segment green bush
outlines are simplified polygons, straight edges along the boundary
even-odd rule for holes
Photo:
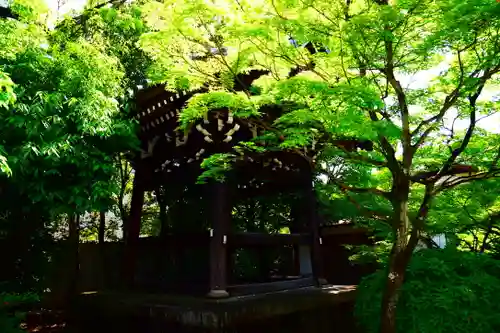
[[[460,252],[450,249],[444,250],[422,250],[415,253],[409,266],[397,308],[397,331],[409,333],[447,333],[452,332],[457,333],[464,332],[485,333],[500,332],[500,262],[484,254],[478,254],[467,252]],[[360,285],[356,307],[356,315],[360,324],[367,333],[378,332],[380,321],[380,307],[383,289],[387,272],[382,269],[363,279]]]
[[[25,316],[25,312],[22,310],[23,306],[28,305],[28,306],[34,302],[38,301],[38,297],[34,294],[30,293],[18,294],[14,294],[0,293],[0,333],[20,333],[24,332],[20,327],[20,325]]]

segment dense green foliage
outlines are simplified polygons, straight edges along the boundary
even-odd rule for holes
[[[484,333],[497,332],[500,328],[500,318],[498,318],[499,305],[497,300],[500,296],[500,263],[486,255],[455,251],[453,248],[444,250],[422,250],[416,253],[411,260],[403,287],[401,292],[397,315],[397,331],[410,333],[425,332],[472,332]],[[381,270],[376,273],[365,278],[359,286],[359,293],[356,311],[361,324],[366,328],[366,332],[378,332],[378,323],[380,319],[380,296],[384,287],[386,270]]]
[[[467,184],[448,192],[444,193],[437,198],[435,211],[430,214],[430,223],[429,227],[436,233],[442,232],[447,234],[451,237],[456,236],[456,241],[458,246],[463,249],[475,252],[497,254],[498,250],[499,224],[499,200],[496,192],[500,185],[498,178],[482,182]]]
[[[244,94],[234,94],[222,91],[216,91],[203,94],[197,94],[190,99],[188,104],[181,114],[179,120],[181,129],[188,130],[190,125],[200,119],[205,118],[210,110],[227,109],[233,113],[235,117],[244,118],[251,116],[259,116],[255,106],[248,100]]]
[[[108,208],[112,202],[113,194],[119,192],[119,183],[113,181],[117,174],[115,155],[134,148],[136,144],[135,125],[123,114],[123,106],[126,101],[128,77],[124,65],[103,43],[87,40],[81,37],[65,38],[63,30],[50,31],[27,15],[38,15],[37,10],[44,8],[33,2],[23,2],[15,8],[26,23],[13,20],[0,19],[0,30],[10,32],[1,36],[2,54],[0,62],[2,92],[0,108],[1,130],[2,170],[6,171],[0,181],[2,185],[1,198],[2,222],[0,226],[3,249],[9,249],[2,258],[3,267],[0,280],[10,281],[17,285],[22,284],[30,288],[43,286],[40,268],[47,262],[47,250],[54,224],[66,215],[79,214]]]

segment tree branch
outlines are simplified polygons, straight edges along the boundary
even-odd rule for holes
[[[371,210],[361,206],[355,199],[350,196],[347,189],[343,189],[339,186],[341,190],[347,197],[350,202],[355,205],[359,212],[365,215],[365,217],[372,218],[388,223],[389,223],[390,219],[390,217],[386,215],[380,214],[380,213],[373,210]]]
[[[435,181],[436,180],[442,177],[450,168],[455,161],[458,156],[463,152],[469,143],[475,128],[477,122],[476,119],[476,102],[482,88],[482,86],[479,90],[479,92],[472,97],[469,98],[471,110],[470,111],[470,123],[463,140],[460,145],[457,149],[453,150],[450,156],[444,164],[440,171],[433,177]]]
[[[455,103],[459,96],[460,90],[464,84],[465,76],[465,71],[461,56],[461,53],[469,49],[475,45],[477,41],[477,36],[476,34],[474,41],[462,49],[457,51],[457,56],[459,64],[460,74],[459,81],[457,86],[445,99],[443,106],[438,114],[426,120],[422,121],[412,133],[412,137],[413,136],[419,133],[423,127],[432,123],[436,123],[440,121],[444,116],[450,107]],[[426,138],[432,130],[433,125],[425,131],[415,146],[420,146],[424,142]],[[469,75],[469,78],[473,78],[481,71],[477,69]]]
[[[460,96],[461,90],[465,82],[465,71],[461,56],[461,53],[474,45],[475,41],[461,50],[459,50],[457,54],[460,70],[459,82],[456,88],[446,97],[443,105],[438,114],[421,122],[412,133],[413,136],[419,133],[425,125],[430,125],[424,132],[414,145],[415,149],[422,145],[425,140],[434,129],[435,124],[442,120],[447,111],[454,105]],[[475,103],[486,83],[494,74],[498,73],[500,69],[500,64],[489,69],[485,70],[484,74],[479,80],[476,86],[476,92],[469,96],[469,101],[473,100],[475,106]],[[468,77],[468,79],[474,79],[482,71],[479,69],[475,69]]]
[[[414,226],[419,227],[417,228],[423,229],[424,222],[428,215],[429,207],[430,209],[430,204],[434,196],[434,185],[432,184],[426,184],[424,197],[419,208],[414,224]]]
[[[496,157],[493,160],[490,166],[490,171],[496,169],[497,167],[497,165],[500,160],[500,148],[499,146]]]
[[[471,229],[470,231],[474,239],[473,248],[474,248],[474,252],[477,252],[477,248],[479,244],[479,240],[475,232]]]
[[[383,72],[386,76],[389,83],[395,91],[398,102],[402,126],[402,130],[403,134],[402,138],[403,150],[403,166],[408,171],[411,165],[413,156],[413,151],[411,145],[411,138],[409,126],[409,111],[405,93],[399,81],[395,79],[393,58],[394,56],[393,42],[389,38],[385,38],[386,64]],[[386,27],[386,32],[392,33],[389,27]]]
[[[347,153],[347,156],[342,156],[342,158],[347,159],[345,160],[364,162],[375,166],[384,167],[388,167],[388,163],[384,161],[380,161],[366,156],[358,154]]]
[[[399,174],[400,170],[399,167],[399,163],[396,158],[394,149],[388,140],[383,135],[379,135],[379,139],[381,147],[381,151],[388,163],[386,165],[391,171],[392,173]],[[376,112],[373,110],[369,110],[369,115],[372,121],[379,121]]]
[[[441,178],[445,173],[449,171],[451,167],[455,162],[457,158],[465,149],[467,147],[474,132],[477,122],[476,118],[477,114],[476,103],[488,79],[500,70],[500,65],[498,65],[493,68],[486,70],[484,74],[480,79],[475,92],[468,96],[470,107],[470,123],[465,135],[459,147],[453,151],[447,160],[437,174],[431,177],[430,181],[435,182]],[[430,133],[432,126],[430,126],[416,143],[415,150],[424,141],[426,136]],[[453,178],[451,183],[446,181],[442,184],[449,184],[441,186],[448,188],[468,181],[468,180],[456,182],[452,182],[457,178]],[[475,178],[469,177],[466,178],[472,180]],[[478,177],[482,179],[484,178]]]
[[[435,191],[435,194],[439,193],[443,191],[454,187],[458,185],[470,182],[479,180],[483,180],[495,177],[500,176],[500,168],[496,168],[485,172],[479,173],[466,177],[455,177],[449,182],[442,183]]]
[[[391,196],[391,192],[388,192],[384,191],[374,188],[364,188],[352,187],[339,182],[335,182],[337,185],[343,192],[348,191],[356,193],[370,193],[382,196],[383,197],[390,200]]]
[[[472,252],[476,252],[476,250],[471,243],[467,241],[462,239],[461,241],[460,239],[461,242],[466,244],[467,246],[471,251]]]
[[[466,207],[466,205],[467,201],[466,201],[463,206],[464,211],[465,211],[469,218],[475,222],[477,225],[478,223],[478,222],[476,218],[472,216],[472,215]]]
[[[487,229],[483,238],[483,241],[480,248],[479,253],[484,253],[486,246],[488,242],[487,242],[489,237],[492,232],[493,227],[492,223],[493,223],[490,219],[489,225],[488,223]]]

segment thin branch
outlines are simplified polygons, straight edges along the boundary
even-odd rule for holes
[[[476,252],[476,250],[471,243],[467,241],[462,239],[461,241],[460,239],[461,242],[466,244],[469,249],[473,252]]]
[[[388,166],[387,162],[377,160],[358,154],[355,155],[351,153],[346,156],[342,156],[344,159],[354,161],[364,162],[373,165],[381,167],[388,167]]]
[[[478,224],[479,223],[476,218],[472,216],[472,215],[469,211],[466,206],[466,204],[464,204],[463,207],[464,211],[465,211],[469,218],[475,222],[475,224]]]
[[[432,117],[422,121],[417,127],[411,134],[413,136],[417,134],[421,131],[423,127],[429,125],[439,122],[444,116],[449,109],[454,105],[460,94],[460,90],[464,84],[465,78],[465,72],[463,63],[461,53],[474,45],[471,43],[469,46],[461,50],[457,50],[457,55],[459,64],[460,74],[459,81],[456,88],[449,94],[445,97],[445,101],[438,114]],[[415,145],[417,148],[422,144],[433,129],[433,126],[430,126],[421,136]],[[475,69],[469,76],[469,78],[474,78],[480,71]]]
[[[497,168],[497,165],[500,160],[500,146],[497,151],[496,157],[493,160],[491,164],[489,170],[490,168],[490,172],[491,171]]]
[[[460,145],[457,149],[453,150],[450,156],[441,169],[433,178],[438,179],[442,177],[444,173],[448,171],[457,158],[465,149],[469,143],[475,128],[477,122],[476,119],[476,100],[479,95],[480,91],[479,93],[474,95],[475,97],[469,98],[471,110],[470,111],[470,123],[463,140]],[[482,87],[479,89],[482,90]]]
[[[451,126],[450,132],[450,136],[449,136],[447,141],[446,144],[448,147],[450,151],[451,154],[453,151],[450,145],[451,142],[454,138],[454,129],[456,120],[460,117],[460,114],[457,114],[457,115],[454,119]]]
[[[388,97],[389,91],[389,83],[386,77],[385,78],[385,86],[383,90],[377,80],[378,78],[375,73],[371,70],[370,69],[370,73],[372,74],[372,81],[377,87],[381,94],[381,99],[383,100]],[[385,119],[390,120],[391,120],[389,115],[388,114],[384,112],[385,114],[385,116],[382,112],[384,111],[377,110],[377,112],[383,115]]]
[[[463,49],[458,51],[458,58],[461,75],[460,73],[459,83],[455,89],[446,97],[443,106],[438,114],[426,120],[422,121],[412,133],[412,136],[419,133],[422,128],[427,125],[432,124],[421,136],[414,146],[417,149],[434,129],[433,125],[441,120],[447,112],[460,96],[460,89],[463,87],[465,80],[464,68],[461,57],[461,52],[475,44],[472,43]],[[500,65],[497,65],[489,69],[485,70],[483,76],[479,78],[479,80],[476,86],[476,92],[473,94],[468,96],[471,106],[475,107],[475,103],[482,91],[486,83],[492,76],[500,71]],[[480,69],[476,69],[467,77],[470,79],[476,78],[481,71]]]
[[[476,103],[488,79],[494,74],[500,70],[500,65],[499,65],[485,72],[480,81],[474,94],[468,96],[470,107],[470,123],[463,140],[458,148],[454,150],[439,172],[433,178],[436,180],[440,178],[448,171],[457,158],[465,149],[468,145],[475,129],[477,122],[476,117],[477,113],[476,107]]]
[[[425,242],[428,248],[439,248],[439,245],[433,240],[431,236],[430,236],[426,233],[422,231],[420,233],[420,239],[424,242]]]
[[[385,136],[379,134],[379,139],[381,147],[381,151],[384,156],[388,162],[387,166],[392,172],[396,174],[400,172],[399,166],[399,162],[397,161],[394,148],[392,146]],[[369,110],[369,115],[372,121],[377,121],[379,120],[374,110]]]
[[[483,242],[482,243],[479,251],[480,253],[484,253],[486,246],[488,242],[487,242],[490,235],[492,233],[493,225],[492,226],[493,220],[492,222],[490,218],[490,221],[488,225],[487,229],[483,238]]]
[[[474,239],[474,241],[473,246],[475,250],[473,251],[476,252],[477,252],[477,248],[479,243],[479,240],[476,233],[475,233],[473,229],[471,229],[470,232],[472,235]]]
[[[458,177],[454,178],[451,182],[443,183],[435,190],[435,194],[439,193],[443,191],[454,187],[461,184],[468,183],[474,181],[483,180],[500,176],[500,168],[495,169],[491,170],[485,172],[479,173],[466,177]]]
[[[340,189],[347,197],[350,202],[357,208],[359,212],[364,214],[365,216],[369,218],[373,218],[384,222],[389,223],[390,219],[390,217],[379,213],[379,212],[374,211],[361,206],[348,192],[345,188],[344,190]]]
[[[425,187],[425,192],[424,197],[419,208],[416,218],[413,224],[414,224],[414,228],[418,228],[423,229],[424,223],[428,215],[430,204],[434,196],[434,185],[432,184],[427,184]]]
[[[349,21],[350,19],[349,11],[350,7],[352,1],[350,0],[346,0],[346,2],[344,8],[344,17],[346,21]]]
[[[384,191],[374,188],[364,188],[352,187],[339,182],[336,182],[336,184],[343,192],[347,191],[355,193],[370,193],[374,194],[379,195],[387,199],[391,199],[391,192],[388,192]]]
[[[349,85],[350,83],[351,85],[350,79],[348,75],[347,71],[345,67],[344,58],[344,51],[342,34],[340,34],[340,57],[342,70],[345,77]]]
[[[222,44],[210,30],[207,23],[198,15],[198,19],[201,23],[207,33],[213,41],[218,51],[219,55],[214,57],[219,63],[226,67],[226,68],[231,74],[234,80],[237,81],[244,90],[245,93],[249,98],[250,94],[249,87],[246,87],[242,81],[241,81],[231,65],[227,61],[224,55],[223,46]],[[239,59],[239,50],[238,52],[238,61]]]

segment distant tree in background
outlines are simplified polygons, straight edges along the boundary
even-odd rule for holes
[[[1,280],[12,281],[18,284],[37,284],[36,265],[46,262],[42,248],[49,239],[50,224],[61,216],[68,216],[67,220],[74,224],[84,212],[101,211],[113,203],[112,195],[119,192],[118,182],[113,181],[117,173],[114,155],[136,148],[135,124],[123,116],[123,100],[127,101],[126,71],[118,58],[99,43],[93,43],[81,38],[63,38],[60,31],[49,31],[39,18],[43,13],[43,6],[32,2],[13,2],[12,10],[19,15],[19,20],[0,19],[0,30],[7,32],[0,37],[0,70],[2,74],[1,117],[1,142],[5,158],[3,168],[12,176],[0,179],[1,210],[3,219],[0,225],[6,236],[1,246],[6,246]],[[77,233],[79,226],[70,225],[70,229]]]

